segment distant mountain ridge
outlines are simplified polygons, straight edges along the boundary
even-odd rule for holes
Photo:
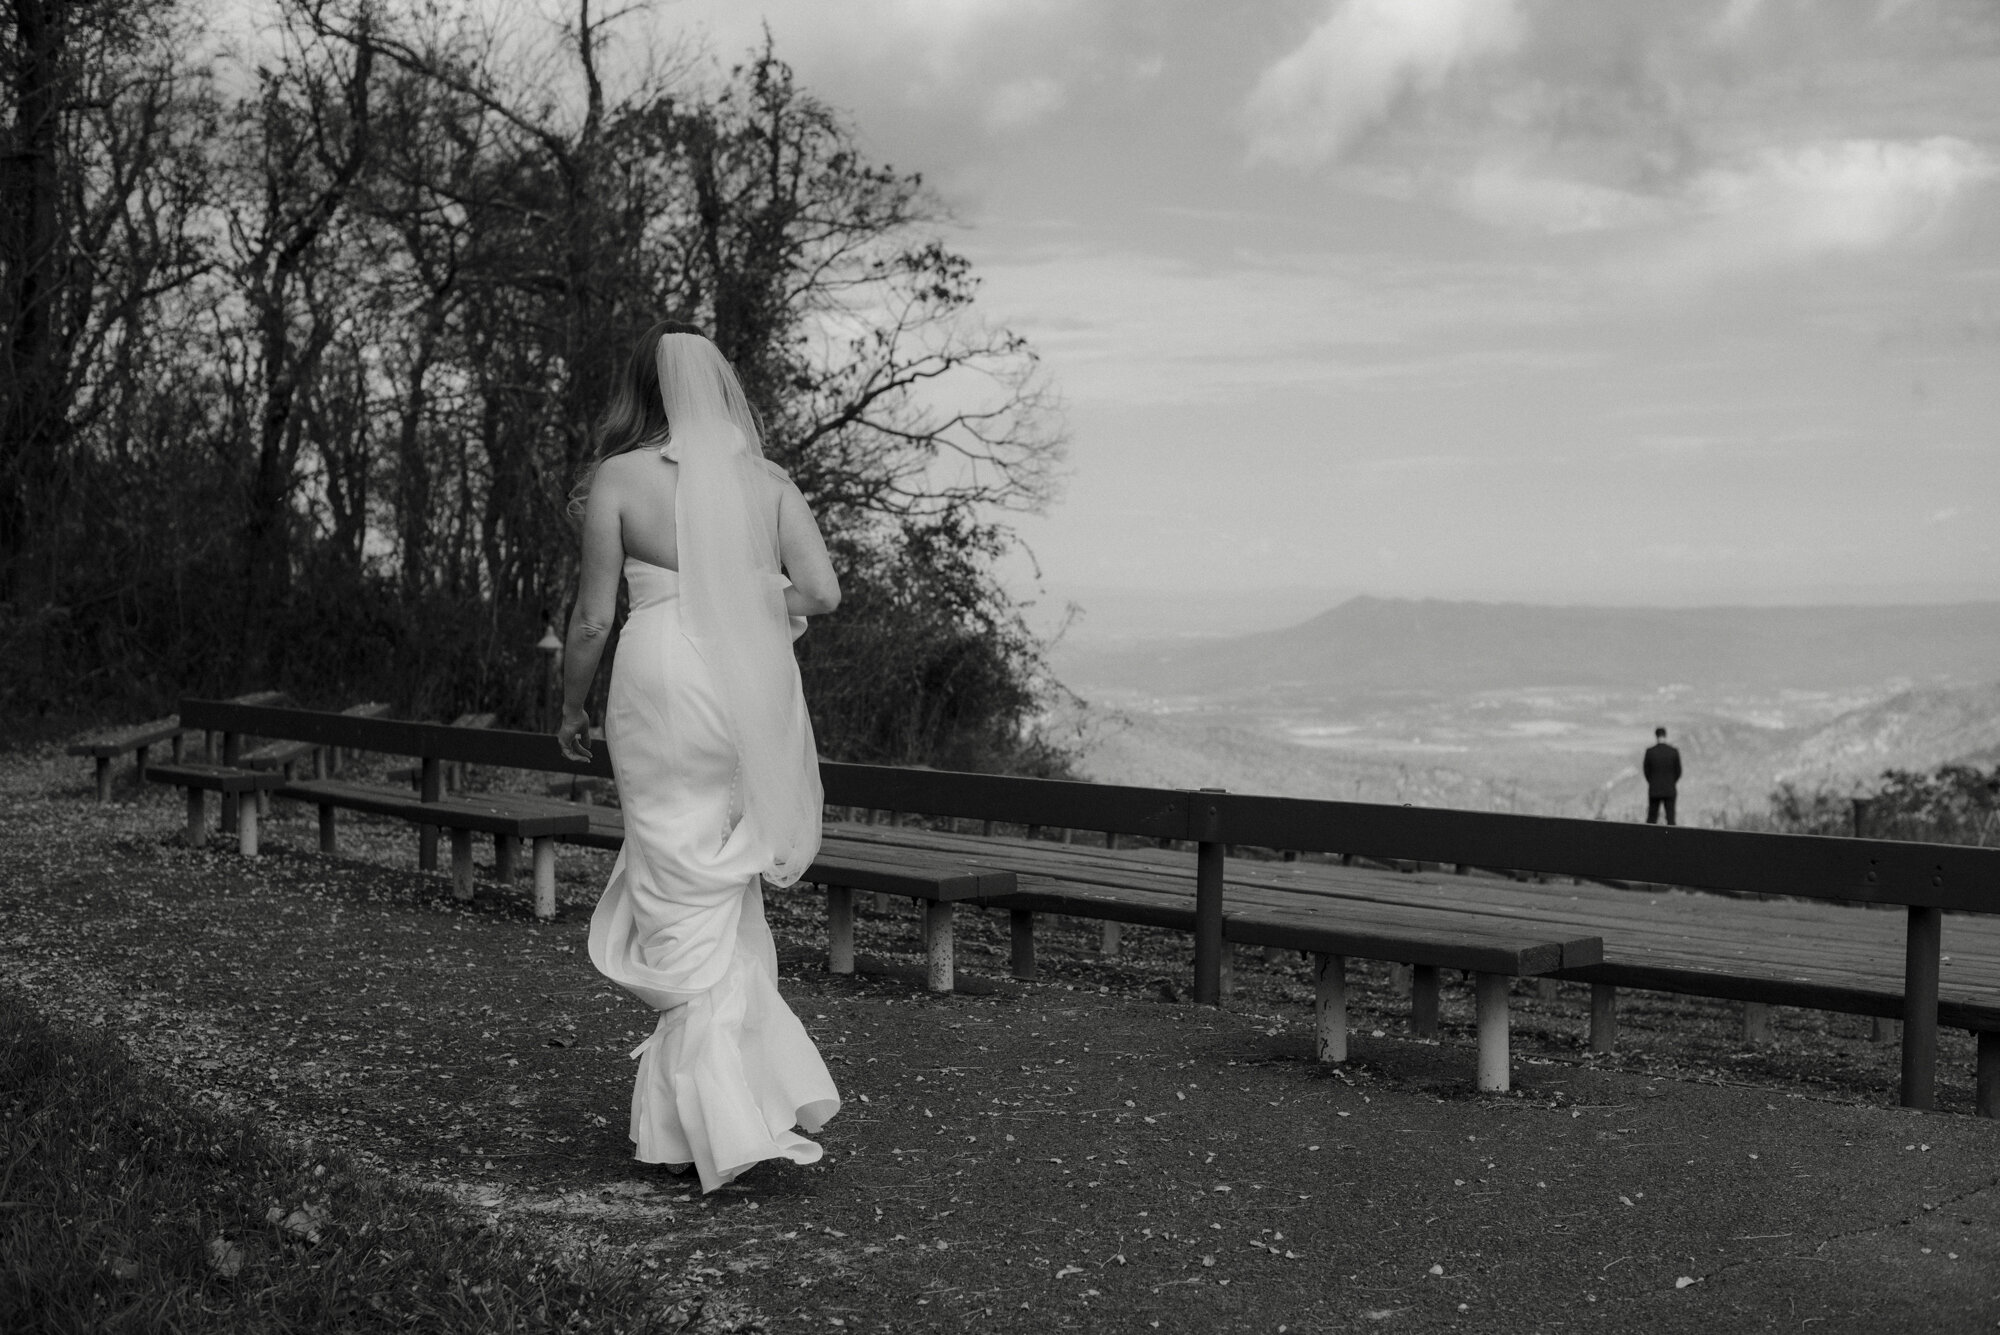
[[[1470,691],[1542,686],[1631,688],[1674,685],[1825,690],[1902,680],[1918,683],[1967,683],[2000,678],[2000,601],[1936,605],[1664,608],[1601,607],[1390,599],[1360,595],[1292,628],[1225,639],[1058,655],[1058,671],[1078,689],[1113,687],[1164,696],[1239,698],[1256,695],[1336,696],[1357,691]]]

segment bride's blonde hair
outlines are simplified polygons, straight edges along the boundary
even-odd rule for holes
[[[664,441],[669,429],[658,373],[658,345],[664,335],[676,333],[706,335],[698,326],[678,320],[663,320],[648,328],[637,341],[622,373],[614,382],[608,402],[592,429],[592,454],[581,469],[568,497],[567,511],[572,521],[580,524],[593,478],[602,461],[646,444]]]

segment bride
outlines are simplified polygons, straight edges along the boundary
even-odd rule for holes
[[[629,1126],[637,1160],[695,1168],[706,1193],[766,1158],[813,1164],[823,1151],[793,1127],[814,1132],[839,1109],[839,1096],[816,1048],[777,990],[775,949],[763,908],[762,881],[783,887],[799,879],[818,851],[823,800],[814,741],[791,644],[807,617],[833,611],[841,596],[823,539],[800,491],[762,455],[757,423],[728,360],[692,326],[663,321],[644,334],[598,426],[598,455],[571,501],[582,513],[583,547],[579,593],[567,638],[559,745],[570,759],[589,759],[586,701],[612,623],[620,573],[629,585],[629,611],[614,662],[604,728],[626,825],[624,844],[590,924],[589,951],[596,968],[659,1012],[656,1030],[641,1046]]]

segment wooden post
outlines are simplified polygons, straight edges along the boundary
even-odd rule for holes
[[[1114,832],[1108,831],[1104,833],[1105,847],[1108,850],[1116,850],[1118,846],[1118,835]]]
[[[2000,1031],[1982,1031],[1976,1034],[1977,1050],[1975,1084],[1975,1114],[1988,1118],[2000,1118]]]
[[[229,794],[222,794],[218,819],[219,829],[222,834],[233,834],[237,832],[237,813],[239,804]],[[222,765],[233,767],[237,765],[240,752],[240,739],[237,734],[225,732],[222,737]]]
[[[318,810],[319,842],[320,852],[325,855],[334,855],[337,850],[337,809],[331,805],[319,805]]]
[[[1197,1004],[1220,1005],[1222,998],[1224,891],[1225,853],[1221,843],[1207,840],[1198,842],[1196,900],[1194,927],[1194,999]]]
[[[1317,1061],[1325,1063],[1344,1062],[1348,1058],[1345,965],[1344,956],[1315,953],[1313,959],[1315,986],[1316,1052]]]
[[[470,901],[474,896],[474,885],[472,843],[472,831],[462,827],[455,827],[450,831],[452,866],[451,870],[454,898],[461,901]]]
[[[182,762],[184,757],[184,734],[176,732],[171,739],[171,750],[172,760],[176,763]]]
[[[1593,1053],[1609,1054],[1614,1051],[1616,1027],[1616,986],[1594,982],[1591,986],[1591,1012],[1589,1038],[1590,1048]]]
[[[1013,978],[1025,981],[1033,980],[1036,972],[1034,931],[1034,914],[1028,910],[1010,910],[1011,970]]]
[[[1101,925],[1100,953],[1106,959],[1116,958],[1120,953],[1122,923],[1111,920],[1104,920]]]
[[[197,849],[204,847],[206,837],[205,794],[202,788],[191,786],[186,789],[187,841],[189,847]]]
[[[1296,862],[1298,858],[1298,854],[1296,850],[1287,849],[1282,851],[1281,856],[1281,861],[1288,863]]]
[[[851,975],[855,970],[855,926],[854,893],[849,887],[826,885],[829,945],[828,970],[830,974]]]
[[[442,796],[442,774],[440,761],[435,757],[422,757],[420,799],[424,802],[438,802]],[[437,869],[438,857],[439,829],[432,825],[419,825],[419,865],[421,870],[432,871]]]
[[[556,888],[555,884],[556,842],[553,836],[542,836],[535,839],[533,844],[534,910],[536,918],[545,920],[553,919],[556,914]]]
[[[1741,1025],[1741,1041],[1745,1047],[1761,1047],[1770,1045],[1772,1041],[1772,1007],[1766,1003],[1747,1001],[1742,1004]]]
[[[238,812],[239,853],[244,857],[253,858],[258,857],[258,822],[259,816],[258,791],[246,791],[238,793],[224,795],[224,807],[234,805]]]
[[[500,834],[495,836],[495,879],[508,884],[517,877],[520,841],[516,836]]]
[[[135,759],[135,780],[143,784],[146,778],[150,746],[142,745],[137,748]]]
[[[95,760],[95,781],[96,799],[99,804],[109,803],[111,784],[112,757],[99,755]]]
[[[1938,907],[1909,906],[1906,936],[1905,1004],[1901,1080],[1901,1105],[1929,1111],[1935,1107],[1935,1073],[1938,1038],[1938,1006],[1942,913]]]
[[[1478,1060],[1478,1088],[1481,1092],[1504,1093],[1510,1085],[1508,1006],[1509,976],[1502,974],[1476,973],[1475,977]]]
[[[1440,997],[1440,972],[1436,966],[1417,965],[1412,968],[1411,987],[1411,1030],[1417,1037],[1434,1038],[1438,1033]]]
[[[946,901],[925,901],[923,910],[928,989],[934,993],[950,993],[954,987],[953,903]]]
[[[990,819],[981,821],[981,835],[990,837],[993,833],[994,822]]]

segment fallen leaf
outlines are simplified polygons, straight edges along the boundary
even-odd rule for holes
[[[216,1274],[225,1279],[233,1279],[240,1273],[243,1263],[243,1255],[240,1248],[218,1235],[207,1243],[206,1252],[209,1265]]]
[[[1692,1285],[1698,1281],[1695,1278],[1687,1276],[1681,1276],[1676,1279],[1675,1284],[1676,1289],[1683,1289]]]
[[[1441,1264],[1433,1264],[1429,1269],[1428,1274],[1435,1276],[1441,1276],[1445,1273],[1444,1268]]]

